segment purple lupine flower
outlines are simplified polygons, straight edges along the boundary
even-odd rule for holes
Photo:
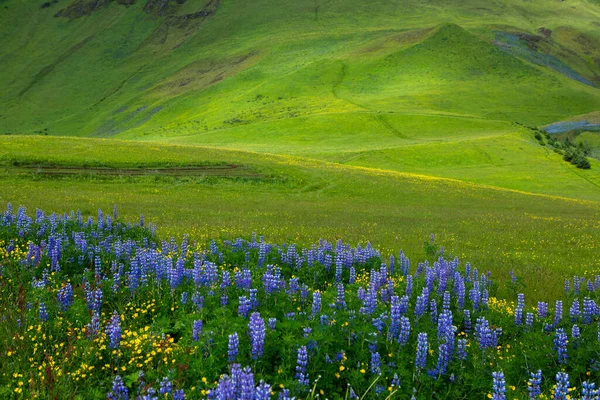
[[[403,295],[400,299],[400,303],[399,308],[401,314],[403,315],[407,313],[408,312],[409,304],[409,299],[407,295]]]
[[[447,338],[453,333],[452,326],[452,313],[449,311],[443,311],[440,315],[437,326],[437,334],[438,338],[443,339]]]
[[[121,340],[121,329],[120,322],[121,318],[115,309],[108,325],[106,327],[106,334],[109,339],[109,346],[112,350],[118,348]]]
[[[249,324],[249,334],[251,346],[251,350],[252,358],[256,359],[260,358],[263,354],[264,350],[264,342],[266,334],[265,324],[263,320],[258,312],[251,313]]]
[[[563,310],[563,302],[559,300],[557,300],[555,304],[555,308],[554,323],[555,326],[558,326],[562,320]]]
[[[542,372],[543,371],[539,370],[535,373],[530,373],[531,378],[529,379],[528,384],[529,397],[532,399],[534,398],[538,398],[541,394],[541,388],[540,388],[542,380]]]
[[[580,328],[575,324],[572,327],[572,329],[571,334],[573,339],[577,339],[580,338],[581,334]]]
[[[72,284],[68,283],[62,286],[59,290],[57,296],[60,310],[65,313],[73,302],[74,297],[73,295]]]
[[[581,284],[584,280],[585,279],[577,276],[574,276],[573,281],[573,290],[576,295],[580,294],[580,288]]]
[[[325,314],[324,314],[320,316],[320,324],[325,326],[328,325],[329,321],[329,316]]]
[[[128,400],[129,396],[128,389],[126,388],[122,379],[118,374],[113,381],[112,390],[107,395],[107,399],[112,400]]]
[[[250,310],[251,310],[251,301],[245,296],[240,296],[239,298],[238,315],[244,318],[247,318]]]
[[[399,296],[391,296],[390,325],[388,335],[388,339],[392,340],[396,338],[398,334],[400,327],[400,317],[401,317]]]
[[[594,301],[589,298],[585,298],[583,301],[583,323],[586,324],[590,324],[592,321],[593,316],[596,312],[597,307]]]
[[[597,400],[600,394],[595,388],[595,383],[587,381],[582,382],[582,395],[581,400]]]
[[[427,305],[427,298],[421,295],[420,294],[417,298],[416,304],[415,306],[414,313],[417,318],[419,318],[424,314],[426,305]]]
[[[100,330],[100,317],[98,313],[99,312],[94,312],[92,315],[90,323],[88,323],[86,331],[86,333],[89,339],[94,339],[98,334]]]
[[[534,314],[530,312],[529,311],[526,315],[526,324],[529,328],[530,327],[533,325],[534,321]]]
[[[308,294],[309,292],[308,287],[306,284],[302,284],[300,287],[300,297],[303,304],[304,302],[308,298]]]
[[[239,386],[240,384],[240,393],[238,398],[241,400],[255,400],[255,395],[254,376],[250,368],[246,367],[241,371],[240,381]]]
[[[345,295],[344,286],[343,284],[338,284],[337,287],[337,295],[335,303],[335,306],[339,309],[345,309],[346,307]]]
[[[220,299],[220,306],[223,307],[227,306],[229,303],[229,298],[227,294],[223,294]]]
[[[408,317],[407,317],[402,316],[400,322],[400,332],[398,338],[398,342],[403,346],[407,343],[409,338],[411,327],[410,321]]]
[[[515,325],[522,325],[523,323],[523,308],[519,307],[518,306],[515,310]]]
[[[541,319],[546,318],[548,314],[548,303],[539,301],[541,302],[538,302],[538,318]]]
[[[121,279],[119,271],[115,271],[115,272],[113,275],[113,279],[112,290],[114,294],[117,294],[121,286]]]
[[[521,308],[523,309],[525,305],[525,297],[523,293],[520,293],[516,296],[518,297],[517,304],[517,308]]]
[[[572,322],[575,322],[580,317],[581,313],[580,307],[580,303],[578,299],[575,299],[572,304],[572,305],[570,309],[570,315]]]
[[[44,322],[48,321],[48,314],[46,305],[42,302],[40,302],[39,305],[39,317],[40,321]]]
[[[422,332],[418,334],[418,342],[415,363],[415,367],[419,370],[425,368],[427,357],[428,348],[427,333]]]
[[[335,259],[335,266],[336,264],[335,273],[335,282],[341,282],[342,277],[343,261],[341,254],[342,253],[337,253]]]
[[[437,323],[438,317],[437,307],[437,303],[435,299],[431,299],[430,304],[430,312],[431,320],[433,323]]]
[[[409,299],[412,295],[413,285],[413,277],[412,275],[408,275],[406,278],[406,283],[405,294]]]
[[[276,329],[277,321],[277,319],[275,318],[269,318],[268,321],[268,325],[269,329],[274,330]]]
[[[565,279],[564,286],[564,291],[567,295],[569,293],[570,289],[570,281],[569,279]]]
[[[297,352],[297,360],[296,371],[295,376],[299,383],[304,386],[308,386],[310,382],[309,383],[308,375],[306,372],[308,361],[308,355],[306,346],[301,346]]]
[[[489,342],[490,334],[489,322],[483,317],[478,317],[475,328],[475,337],[479,344],[480,350],[488,347],[492,347],[491,343]]]
[[[238,354],[239,344],[239,340],[237,332],[232,333],[234,334],[229,335],[228,346],[228,359],[230,363],[236,362],[235,361]]]
[[[101,288],[97,287],[99,288],[97,288],[86,293],[86,299],[88,308],[92,311],[100,311],[102,304],[103,294]]]
[[[313,317],[317,315],[321,310],[321,294],[319,291],[315,291],[314,293],[313,291],[313,301],[311,315]]]
[[[261,380],[255,391],[255,400],[266,400],[270,399],[271,395],[271,386],[263,381],[264,380]]]
[[[209,391],[209,398],[222,399],[227,399],[227,400],[236,398],[236,388],[232,380],[229,376],[225,374],[219,380],[216,389]],[[214,392],[214,397],[210,396]]]
[[[349,396],[350,399],[359,399],[358,395],[356,393],[352,387],[350,387]]]
[[[204,304],[204,297],[197,292],[192,296],[192,301],[196,306],[199,309],[197,310],[201,310],[203,308]]]
[[[451,297],[449,292],[447,291],[445,291],[443,297],[443,310],[450,310]]]
[[[202,331],[203,325],[203,324],[202,320],[195,320],[193,321],[192,338],[193,342],[197,342]]]
[[[506,386],[503,372],[499,371],[492,373],[493,381],[493,387],[492,400],[506,400],[505,392],[506,394]]]
[[[398,376],[397,373],[395,373],[391,383],[392,388],[393,387],[400,387],[400,381]]]
[[[169,377],[163,377],[163,378],[160,383],[160,387],[159,392],[161,395],[164,395],[172,393],[172,384],[168,378]]]
[[[567,347],[568,339],[566,334],[562,328],[558,328],[555,333],[554,342],[554,347],[558,354],[558,360],[561,365],[567,362],[568,356],[567,351]]]
[[[381,373],[381,357],[379,353],[377,352],[372,352],[371,355],[371,362],[370,364],[371,368],[371,372],[373,375],[377,375]]]
[[[439,376],[444,375],[449,361],[449,354],[448,343],[441,343],[438,348],[438,360],[436,366],[433,370],[428,370],[428,375],[435,379]]]
[[[463,309],[464,316],[463,320],[465,331],[468,332],[472,329],[471,320],[471,314],[469,309],[465,309],[464,311]]]
[[[556,373],[556,385],[554,393],[553,399],[558,400],[566,400],[569,393],[569,377],[567,373],[561,372]]]
[[[457,350],[458,358],[459,360],[463,361],[467,359],[467,339],[458,339],[458,346]]]
[[[481,302],[483,308],[487,309],[489,306],[489,293],[487,289],[484,289],[482,293]]]
[[[173,400],[185,400],[185,394],[183,389],[178,389],[180,390],[175,390],[173,394]]]

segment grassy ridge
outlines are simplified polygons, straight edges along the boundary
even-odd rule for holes
[[[356,242],[371,240],[387,251],[398,251],[401,246],[407,254],[424,255],[423,242],[433,231],[449,253],[490,269],[498,276],[509,279],[508,272],[513,269],[527,284],[526,292],[536,298],[539,292],[560,294],[560,278],[586,271],[591,272],[599,269],[597,232],[600,210],[598,203],[521,193],[455,181],[411,174],[361,168],[285,156],[267,155],[192,146],[177,146],[105,140],[52,138],[2,137],[0,155],[2,164],[0,201],[61,211],[79,208],[86,213],[93,213],[98,208],[108,209],[118,203],[123,216],[132,218],[142,212],[158,224],[160,233],[164,235],[186,232],[199,239],[221,235],[228,237],[254,231],[277,241],[293,240],[299,243],[308,243],[321,237],[332,239],[343,237]],[[135,177],[125,177],[106,180],[89,177],[67,177],[50,179],[34,174],[15,174],[10,164],[15,161],[45,161],[65,165],[80,165],[90,159],[111,167],[151,162],[156,166],[210,161],[248,165],[264,174],[278,179],[264,182],[258,181],[183,179],[160,180]],[[70,152],[60,151],[70,147]]]
[[[64,135],[126,135],[130,137],[156,137],[190,135],[235,127],[242,132],[251,124],[325,113],[366,111],[439,112],[540,124],[599,109],[599,91],[567,77],[550,68],[535,65],[500,50],[491,39],[498,26],[532,34],[542,27],[559,32],[548,40],[562,60],[590,79],[599,71],[592,63],[598,38],[593,25],[600,13],[596,4],[578,0],[567,5],[549,1],[533,4],[512,1],[484,5],[474,0],[452,5],[432,1],[414,3],[341,1],[317,2],[302,0],[291,5],[265,0],[249,4],[235,0],[221,2],[216,15],[187,29],[168,26],[167,18],[155,18],[142,11],[143,1],[127,7],[113,3],[85,17],[70,20],[52,16],[69,2],[62,1],[48,9],[39,10],[37,4],[13,0],[5,2],[0,36],[6,44],[0,53],[0,65],[5,73],[0,82],[6,89],[0,102],[0,116],[4,132],[45,132]],[[175,13],[182,14],[203,8],[203,1],[189,1]],[[336,130],[308,131],[312,140]],[[573,46],[579,42],[575,55],[562,50]]]

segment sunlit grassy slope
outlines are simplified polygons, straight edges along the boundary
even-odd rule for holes
[[[73,19],[53,16],[72,2],[64,0],[43,9],[35,2],[5,0],[0,18],[0,133],[109,137],[204,145],[302,156],[371,167],[428,174],[528,191],[590,199],[598,198],[598,174],[575,170],[529,140],[527,126],[538,126],[600,110],[600,38],[598,27],[600,8],[597,3],[580,0],[566,2],[478,1],[367,1],[347,0],[278,2],[271,0],[245,2],[236,0],[171,2],[168,15],[154,15],[144,12],[145,0],[126,7],[114,1],[88,15]],[[179,16],[206,9],[217,10],[205,18],[174,23]]]
[[[1,137],[0,142],[0,201],[35,207],[42,203],[47,209],[61,212],[80,207],[85,214],[94,214],[98,208],[109,209],[117,203],[124,218],[135,218],[143,212],[148,220],[156,222],[162,236],[188,234],[197,239],[223,236],[248,235],[253,231],[277,241],[293,240],[304,244],[322,237],[365,243],[369,239],[387,252],[402,250],[415,259],[425,258],[423,243],[433,231],[450,254],[458,256],[508,281],[512,268],[527,284],[526,292],[536,297],[539,292],[560,294],[561,277],[598,271],[600,267],[597,233],[600,228],[600,203],[537,195],[418,175],[348,166],[288,156],[268,155],[203,147],[138,143],[112,140],[23,137]],[[26,172],[18,167],[30,164],[84,166],[90,161],[109,167],[172,166],[197,165],[219,162],[246,166],[263,177],[258,179],[231,178],[107,177],[94,176],[46,177],[34,168]],[[505,285],[501,295],[509,294]]]
[[[4,0],[0,2],[0,130],[0,201],[62,211],[66,208],[81,208],[88,214],[117,203],[128,217],[143,212],[169,235],[186,231],[196,236],[247,234],[253,230],[277,240],[292,239],[306,243],[319,237],[367,240],[419,255],[423,253],[422,241],[433,231],[451,252],[505,275],[512,268],[527,276],[528,290],[560,291],[555,278],[599,269],[600,163],[591,159],[592,170],[579,170],[534,140],[529,128],[596,114],[600,108],[600,4],[584,0],[555,1],[335,0],[238,0],[169,2],[165,15],[143,10],[150,1],[138,0],[129,7],[113,1],[80,18],[54,17],[73,2],[61,0],[44,9],[39,3],[22,0]],[[32,162],[73,166],[152,167],[227,164],[243,165],[249,176],[173,177],[156,175],[107,177],[88,173],[52,176],[31,167]]]

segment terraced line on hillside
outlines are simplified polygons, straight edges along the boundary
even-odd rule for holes
[[[375,119],[379,122],[389,131],[394,135],[400,138],[406,139],[407,137],[401,133],[393,127],[386,121],[383,118],[378,112],[371,109],[367,107],[340,96],[338,93],[338,88],[343,82],[347,74],[347,66],[342,60],[338,60],[341,65],[341,74],[338,80],[334,84],[332,88],[332,93],[335,98],[345,101],[353,105],[363,109],[371,113],[375,114]]]
[[[81,41],[72,46],[57,57],[55,61],[49,64],[44,67],[36,74],[32,80],[25,88],[20,91],[18,96],[21,97],[25,94],[34,86],[45,77],[51,73],[57,65],[64,61],[72,55],[82,48],[92,39],[93,39],[94,35],[90,35]]]

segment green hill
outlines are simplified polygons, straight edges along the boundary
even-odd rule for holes
[[[475,262],[490,263],[495,252],[513,253],[513,268],[534,269],[573,261],[573,268],[598,266],[597,258],[577,246],[594,242],[600,191],[600,163],[591,158],[591,170],[581,170],[568,163],[532,130],[596,115],[600,109],[600,4],[587,0],[495,1],[299,0],[292,2],[269,0],[56,0],[48,1],[1,0],[0,5],[0,125],[3,168],[1,200],[56,209],[84,202],[90,209],[118,202],[133,215],[145,209],[168,231],[190,223],[196,235],[228,227],[223,235],[255,229],[279,238],[345,235],[346,239],[374,238],[392,247],[400,236],[416,252],[425,234],[442,232],[447,244],[467,243],[469,250],[455,249]],[[154,167],[185,167],[174,178],[169,171],[147,172]],[[567,223],[572,247],[559,250]],[[598,143],[594,132],[582,132],[578,139]],[[190,218],[181,222],[172,210],[186,210]],[[124,167],[119,173],[83,168]],[[536,248],[539,240],[547,241],[553,250]],[[80,137],[50,139],[39,135]]]

